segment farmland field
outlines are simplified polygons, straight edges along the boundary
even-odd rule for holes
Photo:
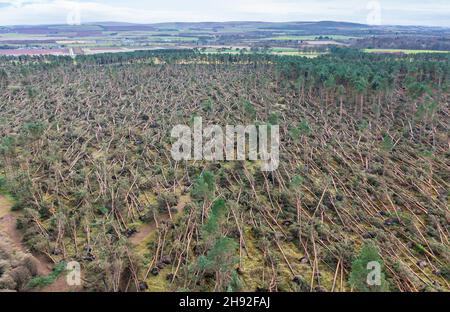
[[[313,58],[325,54],[320,52],[313,52],[303,51],[298,49],[292,48],[279,47],[275,47],[263,50],[253,51],[248,47],[239,47],[223,48],[225,47],[218,48],[214,48],[210,47],[201,50],[201,53],[206,54],[230,54],[234,55],[241,54],[263,54],[291,56],[295,56]]]
[[[398,49],[364,49],[365,52],[370,53],[394,53],[413,54],[418,54],[437,53],[450,53],[450,51],[429,50],[418,50]]]
[[[63,25],[43,26],[27,28],[21,27],[10,27],[0,28],[0,51],[12,48],[25,50],[23,54],[29,53],[24,49],[33,49],[38,50],[77,48],[77,54],[90,53],[88,49],[103,48],[113,48],[117,51],[158,48],[165,47],[169,49],[178,48],[182,49],[186,48],[197,49],[207,48],[208,53],[219,53],[236,54],[235,50],[225,50],[220,47],[245,47],[250,51],[254,51],[283,55],[315,57],[329,52],[333,47],[340,46],[354,47],[372,53],[405,53],[409,54],[418,53],[438,53],[442,51],[450,51],[450,45],[435,34],[433,30],[424,29],[418,33],[417,29],[405,27],[399,28],[385,27],[370,28],[366,25],[356,25],[345,23],[322,22],[318,23],[273,23],[232,22],[228,23],[172,23],[141,25],[136,24],[118,25],[101,24],[95,25],[81,25],[75,26]],[[403,34],[409,38],[416,38],[417,44],[411,39],[406,42],[398,42],[392,34],[393,29],[398,34]],[[374,42],[380,45],[385,41],[394,47],[387,49],[381,49],[373,46]],[[401,48],[409,44],[416,45],[421,49],[407,49]],[[427,40],[423,39],[425,35],[429,35]],[[287,50],[281,51],[276,51],[283,48]],[[8,53],[16,55],[21,53]]]
[[[323,36],[315,35],[309,35],[307,36],[280,36],[272,38],[269,39],[274,40],[286,41],[293,40],[341,40],[345,40],[349,39],[358,38],[356,37],[351,36],[335,35],[327,35]]]

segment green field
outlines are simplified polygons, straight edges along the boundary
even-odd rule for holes
[[[364,49],[363,51],[367,53],[397,53],[412,54],[431,53],[450,53],[450,51],[446,51],[426,50],[418,50],[398,49]]]
[[[52,37],[48,37],[47,35],[37,34],[30,34],[10,33],[1,33],[0,35],[0,39],[5,40],[48,40],[65,38],[65,34],[58,34],[58,36]]]
[[[221,48],[222,49],[216,48],[209,48],[200,52],[203,54],[234,54],[236,55],[241,53],[248,54],[267,53],[267,54],[287,56],[298,56],[310,58],[314,58],[324,54],[325,53],[299,51],[298,49],[281,47],[270,48],[264,51],[255,52],[248,49],[243,52],[238,48],[233,47],[231,48],[225,48],[227,49]]]
[[[174,42],[194,42],[199,40],[199,38],[195,37],[190,37],[172,36],[152,36],[148,37],[149,42],[150,41],[155,41]]]
[[[281,36],[270,38],[268,39],[273,40],[285,41],[294,40],[318,40],[319,37],[322,36],[323,40],[345,40],[354,38],[358,38],[357,37],[338,35],[307,35],[301,36],[303,35],[296,36],[298,35],[291,35],[293,36],[287,35],[289,36]]]
[[[290,56],[300,56],[304,57],[313,58],[317,57],[323,54],[324,53],[314,52],[306,52],[293,48],[277,47],[273,47],[275,48],[270,48],[268,51],[269,54],[279,55]]]

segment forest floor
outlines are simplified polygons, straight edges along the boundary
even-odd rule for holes
[[[140,225],[136,233],[130,237],[130,241],[133,245],[138,246],[147,240],[148,237],[152,235],[154,231],[158,228],[158,224],[162,222],[168,221],[170,220],[170,216],[167,212],[158,216],[158,219],[152,222]],[[181,196],[178,205],[174,208],[178,209],[175,215],[177,215],[183,212],[186,204],[190,202],[190,196],[188,195]]]
[[[31,254],[22,241],[22,233],[16,228],[17,219],[19,215],[11,210],[12,204],[10,200],[0,194],[0,234],[6,235],[14,245],[14,247],[23,252]],[[50,274],[54,265],[49,259],[42,255],[37,255],[33,254],[32,257],[36,260],[38,275],[45,276]],[[38,290],[41,292],[66,292],[70,290],[66,283],[65,274],[62,274],[54,283]]]
[[[155,239],[156,231],[161,224],[167,222],[171,222],[171,216],[167,213],[158,215],[157,220],[139,226],[136,233],[130,237],[130,241],[139,255],[145,258],[149,258],[147,256],[148,244],[152,242]],[[153,259],[147,269],[143,277],[143,278],[154,291],[162,291],[167,290],[170,282],[165,277],[172,269],[168,267],[163,269],[161,273],[157,277],[150,274],[150,270],[155,264],[155,259]],[[180,215],[183,213],[186,206],[191,200],[190,195],[182,195],[179,189],[176,193],[181,195],[179,199],[178,205],[176,207],[176,212],[172,214],[172,223]]]

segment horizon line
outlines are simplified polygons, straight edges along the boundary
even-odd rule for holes
[[[448,26],[425,25],[413,24],[385,24],[373,25],[364,23],[341,20],[300,20],[286,21],[242,20],[213,21],[209,20],[206,20],[204,21],[170,21],[150,23],[127,22],[123,21],[97,21],[91,22],[81,23],[77,25],[72,25],[65,23],[33,24],[34,23],[28,24],[0,25],[0,27],[13,27],[36,26],[62,26],[73,27],[91,25],[100,25],[110,23],[122,24],[126,24],[140,26],[145,26],[167,24],[191,24],[214,23],[218,24],[237,23],[257,23],[278,24],[301,23],[323,23],[327,22],[351,24],[372,27],[414,27],[435,28],[450,29],[450,25]]]

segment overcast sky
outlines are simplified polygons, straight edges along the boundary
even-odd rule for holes
[[[47,0],[0,0],[0,25],[45,24],[57,24],[78,21],[82,23],[105,21],[113,21],[143,23],[151,23],[171,21],[311,21],[325,20],[348,21],[362,23],[371,22],[385,24],[408,25],[450,26],[450,0],[319,0],[146,0]]]

